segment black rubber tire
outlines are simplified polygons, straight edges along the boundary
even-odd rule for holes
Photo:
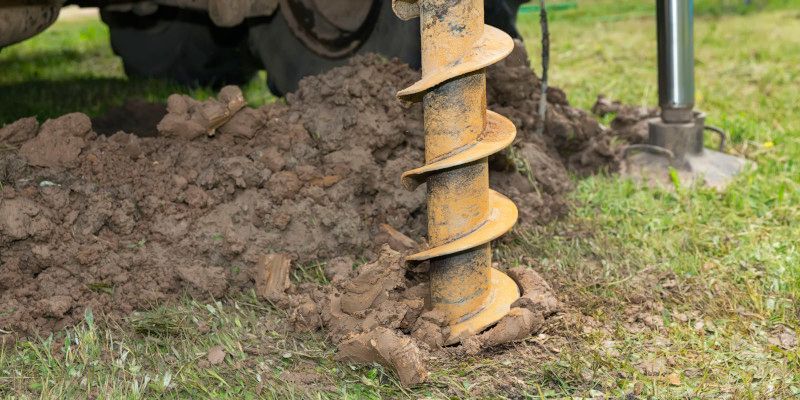
[[[253,20],[250,29],[250,48],[255,57],[259,59],[267,72],[268,86],[273,93],[279,96],[295,90],[300,79],[306,76],[317,74],[346,63],[349,56],[339,59],[331,59],[323,57],[309,50],[291,31],[281,12],[277,11],[271,18]],[[353,55],[374,52],[390,58],[395,57],[409,64],[412,68],[420,69],[419,20],[403,21],[396,17],[391,8],[391,0],[380,0],[381,6],[373,31],[363,45],[357,49]],[[493,0],[485,2],[485,17],[487,23],[503,30],[514,38],[522,39],[516,28],[516,18],[519,6],[527,0]]]
[[[486,23],[502,30],[508,34],[513,38],[523,40],[516,27],[517,16],[520,6],[529,0],[488,0],[484,2],[485,14],[485,19]]]
[[[227,84],[242,84],[248,82],[257,71],[257,64],[250,54],[247,45],[247,27],[222,28],[215,26],[208,16],[202,13],[170,7],[161,6],[155,14],[140,16],[130,12],[119,12],[101,11],[102,20],[109,26],[113,52],[122,58],[126,74],[130,77],[167,79],[184,85],[217,87]]]
[[[271,17],[252,21],[250,29],[250,48],[255,57],[260,59],[267,72],[268,85],[273,94],[280,96],[295,90],[300,79],[306,76],[318,74],[346,63],[349,58],[356,54],[376,53],[392,58],[396,57],[418,70],[420,63],[419,20],[403,21],[396,17],[391,8],[391,0],[381,0],[374,27],[365,41],[353,54],[339,59],[331,59],[323,57],[309,50],[291,31],[285,19],[279,10]]]

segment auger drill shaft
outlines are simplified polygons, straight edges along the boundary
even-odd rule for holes
[[[484,25],[483,0],[434,0],[404,1],[395,0],[394,7],[399,16],[406,18],[417,16],[421,18],[422,79],[399,93],[399,97],[423,102],[425,138],[425,166],[406,172],[403,176],[404,184],[412,188],[423,182],[427,182],[429,249],[409,257],[410,261],[430,260],[431,305],[446,314],[451,326],[450,342],[480,331],[501,318],[508,312],[510,305],[519,295],[515,283],[502,273],[491,268],[492,255],[490,242],[512,227],[517,217],[516,208],[508,199],[489,189],[488,156],[501,150],[512,142],[515,132],[513,124],[505,118],[486,110],[486,67],[506,56],[514,48],[510,37],[497,29]]]
[[[476,143],[483,131],[486,112],[484,70],[449,80],[427,92],[423,98],[426,164]],[[430,246],[437,247],[469,234],[486,221],[488,212],[488,160],[484,158],[471,163],[431,173],[427,179],[428,231]],[[431,300],[450,317],[465,316],[482,305],[489,294],[488,286],[491,261],[491,245],[487,243],[457,254],[432,259],[430,269]],[[440,22],[423,26],[422,54],[423,76],[427,71],[439,69],[456,60],[478,40],[483,30],[483,4],[466,1],[446,9]],[[430,18],[423,9],[423,21]],[[456,36],[452,30],[455,25],[459,31]]]

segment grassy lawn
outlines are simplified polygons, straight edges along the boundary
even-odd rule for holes
[[[121,324],[107,324],[88,313],[86,322],[57,336],[0,348],[0,397],[83,398],[178,398],[461,398],[465,397],[558,398],[790,398],[800,396],[800,347],[782,348],[780,340],[798,333],[800,317],[800,149],[800,95],[800,8],[783,0],[745,9],[736,1],[696,1],[697,108],[709,113],[709,123],[725,128],[732,137],[726,150],[758,162],[758,169],[742,174],[727,191],[680,188],[673,192],[640,188],[615,176],[597,176],[579,181],[574,194],[576,209],[568,218],[531,232],[517,231],[513,240],[499,249],[503,262],[532,264],[554,285],[570,308],[582,316],[579,321],[564,319],[554,331],[491,352],[454,361],[434,360],[428,384],[410,389],[400,387],[392,373],[377,366],[356,367],[335,362],[322,333],[288,337],[282,333],[280,312],[246,294],[214,304],[188,300],[181,304],[137,314]],[[107,31],[99,21],[60,23],[33,40],[0,52],[0,124],[33,114],[42,119],[77,109],[94,115],[133,96],[163,101],[169,93],[188,90],[158,81],[128,81],[107,45]],[[633,104],[652,105],[657,102],[652,2],[599,0],[579,2],[579,8],[551,14],[551,83],[566,90],[573,105],[589,109],[599,93]],[[538,14],[522,14],[519,20],[534,66],[538,66]],[[246,87],[248,98],[255,104],[269,100],[261,76]],[[228,355],[221,364],[210,365],[205,360],[208,348],[222,345]],[[297,371],[314,371],[319,378],[312,385],[285,378]],[[210,91],[197,88],[190,93],[202,98]]]

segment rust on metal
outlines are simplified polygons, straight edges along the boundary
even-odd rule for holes
[[[484,0],[393,0],[393,7],[399,18],[421,18],[422,79],[397,94],[400,99],[423,102],[425,138],[425,165],[402,174],[402,181],[405,187],[412,189],[423,183],[427,183],[429,248],[407,257],[410,262],[430,261],[431,306],[447,315],[451,330],[449,344],[479,332],[502,318],[519,295],[519,288],[507,275],[491,267],[492,261],[491,241],[512,228],[517,218],[517,209],[509,199],[489,188],[488,156],[498,152],[512,143],[517,131],[510,120],[486,109],[486,67],[506,57],[513,49],[513,40],[500,30],[484,24]]]

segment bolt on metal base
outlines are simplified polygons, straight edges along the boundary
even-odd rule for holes
[[[672,170],[676,175],[681,186],[704,185],[722,190],[741,172],[751,163],[744,158],[730,155],[703,147],[704,132],[710,130],[705,125],[705,113],[693,112],[694,118],[691,122],[680,123],[666,123],[661,117],[649,120],[649,136],[647,145],[633,145],[627,149],[621,170],[622,174],[633,178],[638,181],[660,187],[669,188],[675,185]],[[724,147],[725,137],[723,132],[713,128],[720,136],[720,150]]]

